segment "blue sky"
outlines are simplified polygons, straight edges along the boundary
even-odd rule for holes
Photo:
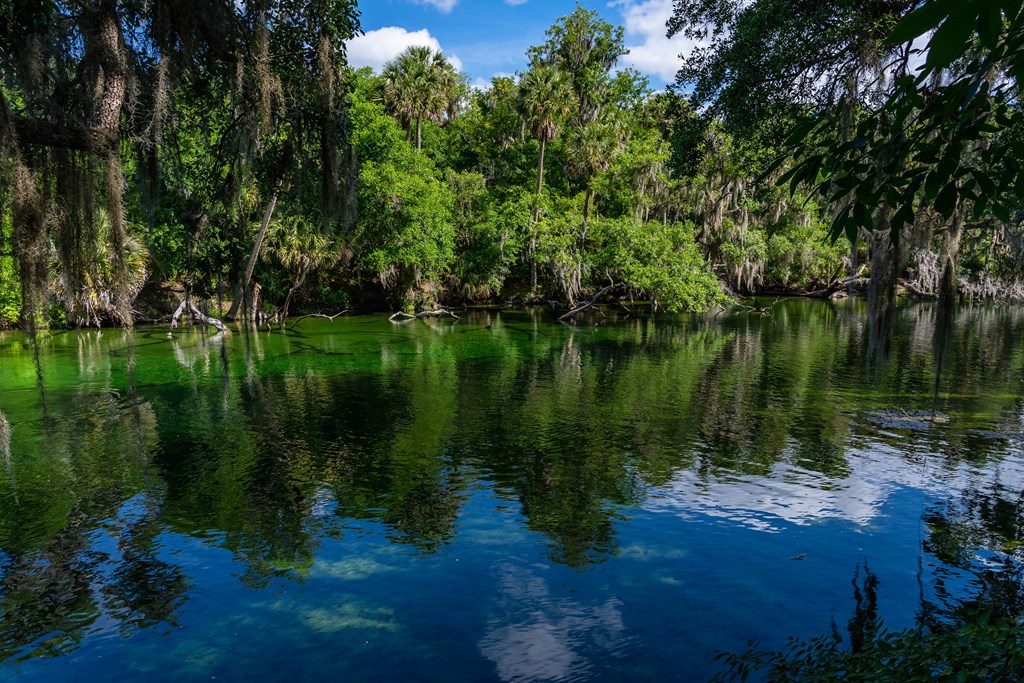
[[[576,0],[360,0],[362,27],[366,35],[351,41],[348,47],[350,64],[377,68],[408,45],[425,44],[441,49],[478,85],[486,84],[493,75],[513,73],[526,67],[525,51],[528,47],[543,42],[545,29],[575,9]],[[665,22],[671,13],[672,0],[619,0],[585,1],[580,4],[597,11],[607,21],[624,27],[630,52],[619,66],[631,66],[646,74],[656,89],[673,80],[679,53],[687,49],[687,42],[679,36],[670,42],[665,36]]]

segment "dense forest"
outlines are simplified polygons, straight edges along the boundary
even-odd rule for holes
[[[0,325],[126,325],[167,318],[184,299],[196,318],[281,320],[298,311],[421,310],[473,303],[540,303],[566,309],[599,295],[649,301],[656,310],[706,310],[732,298],[766,292],[829,296],[848,291],[867,291],[877,327],[883,327],[897,292],[952,303],[958,296],[1021,299],[1023,175],[1018,77],[1024,69],[1020,0],[966,3],[949,0],[833,0],[796,4],[779,0],[678,0],[666,31],[696,39],[672,88],[656,93],[640,73],[619,65],[626,51],[622,30],[582,6],[550,27],[544,43],[527,50],[528,69],[474,90],[443,53],[412,46],[376,72],[347,66],[344,42],[360,32],[358,7],[352,1],[3,0],[0,11]]]

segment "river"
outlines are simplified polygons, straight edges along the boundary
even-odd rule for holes
[[[10,447],[0,466],[0,679],[40,681],[206,680],[491,681],[702,680],[718,670],[715,653],[835,632],[847,640],[867,614],[894,628],[946,620],[1018,579],[1024,562],[1024,309],[992,306],[962,307],[936,396],[932,348],[933,308],[906,304],[897,311],[890,359],[878,363],[867,356],[864,303],[783,300],[761,313],[741,306],[715,315],[653,316],[621,309],[562,325],[546,310],[471,310],[460,318],[392,323],[384,316],[301,320],[291,330],[218,335],[192,328],[167,339],[166,328],[48,332],[38,345],[40,380],[31,344],[19,333],[0,333],[0,408],[10,424]]]

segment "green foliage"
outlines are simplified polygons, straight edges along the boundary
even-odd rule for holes
[[[532,227],[532,212],[535,198],[528,191],[522,190],[499,201],[493,201],[484,208],[480,220],[467,224],[460,230],[458,252],[454,273],[465,294],[473,299],[497,295],[520,260],[524,249],[527,245]]]
[[[599,17],[596,11],[588,10],[578,4],[572,14],[562,18],[546,32],[547,41],[541,46],[531,47],[527,52],[532,70],[542,66],[554,67],[569,74],[578,105],[577,122],[592,121],[603,104],[608,101],[610,88],[609,72],[626,52],[623,29],[609,24]]]
[[[705,309],[719,299],[715,275],[736,292],[755,293],[760,287],[798,289],[829,287],[842,273],[841,249],[823,241],[822,212],[864,218],[865,209],[836,210],[838,177],[854,155],[838,145],[764,173],[784,128],[808,109],[848,101],[851,126],[870,119],[869,98],[857,93],[846,101],[837,73],[866,75],[871,56],[900,52],[880,39],[912,8],[913,0],[899,0],[872,14],[850,0],[831,0],[793,12],[784,11],[779,0],[688,0],[676,3],[675,31],[694,34],[711,29],[712,42],[686,62],[684,77],[702,64],[692,99],[674,91],[653,93],[643,74],[617,66],[626,49],[623,30],[581,5],[550,27],[542,44],[529,49],[527,72],[493,79],[489,88],[472,92],[444,55],[424,46],[411,46],[378,72],[344,68],[343,39],[357,27],[357,12],[351,2],[305,0],[284,13],[283,6],[213,4],[209,16],[184,12],[162,33],[139,38],[164,47],[167,65],[136,55],[140,91],[164,98],[151,104],[133,90],[131,106],[144,114],[123,122],[122,159],[128,183],[125,225],[142,226],[138,237],[150,279],[176,281],[200,296],[238,289],[268,207],[272,226],[252,265],[269,307],[321,305],[347,297],[379,305],[382,293],[393,302],[483,300],[504,296],[577,298],[603,288],[610,278],[670,309]],[[1011,194],[1012,163],[1004,157],[981,158],[985,170],[954,186],[937,174],[939,208],[993,183],[996,194]],[[974,241],[964,271],[979,277],[1016,271],[1016,242],[1007,238],[988,251]],[[49,112],[17,78],[2,92],[16,117]],[[231,69],[208,39],[212,25],[221,27],[242,59]],[[818,194],[788,197],[774,188],[779,175],[795,186],[818,183]],[[825,117],[802,130],[825,147]],[[147,5],[124,16],[150,32]],[[945,26],[930,9],[908,25]],[[1005,125],[997,134],[1010,150],[1015,129]],[[941,167],[962,178],[961,168],[945,157]],[[11,9],[0,3],[0,19],[7,20]],[[856,183],[864,182],[864,167],[855,168]],[[327,243],[333,257],[320,259]],[[92,216],[88,201],[78,211]],[[167,77],[163,90],[152,79]]]
[[[881,4],[842,0],[823,0],[801,3],[795,8],[790,0],[676,0],[673,15],[669,22],[669,34],[709,43],[706,47],[688,52],[678,76],[679,85],[691,92],[695,108],[704,110],[711,116],[725,121],[733,131],[755,127],[767,120],[782,118],[804,111],[807,106],[832,107],[859,77],[870,78],[870,66],[884,60],[893,50],[880,50],[888,28],[899,16],[917,4],[916,0],[898,0]]]
[[[13,325],[18,321],[21,310],[21,294],[16,262],[13,257],[0,255],[0,328]]]
[[[719,284],[694,239],[694,226],[690,224],[663,225],[657,222],[644,223],[630,217],[616,220],[608,219],[595,222],[595,230],[605,244],[598,262],[609,275],[622,282],[638,293],[649,298],[655,306],[671,311],[704,311],[725,300]]]
[[[416,149],[420,150],[422,146],[422,126],[424,121],[440,122],[446,117],[454,117],[466,93],[465,83],[443,53],[434,51],[428,46],[411,46],[386,64],[377,83],[378,97],[390,114],[396,117],[410,134],[415,130]]]
[[[435,278],[450,265],[454,255],[455,237],[453,192],[445,183],[431,176],[423,167],[402,167],[389,161],[379,163],[370,161],[360,167],[359,203],[362,209],[358,223],[358,243],[364,267],[378,276],[382,284],[404,291],[423,280]]]
[[[872,227],[876,207],[886,205],[894,212],[890,227],[892,239],[897,242],[904,226],[913,224],[920,211],[930,209],[947,222],[956,212],[978,221],[990,216],[1006,223],[1024,200],[1024,141],[1014,132],[1021,128],[1019,76],[1024,75],[1024,16],[1017,2],[962,3],[949,0],[934,0],[902,19],[889,38],[888,45],[899,45],[915,39],[938,26],[929,39],[924,66],[914,75],[902,70],[880,106],[864,111],[848,139],[836,141],[832,134],[842,113],[826,110],[795,125],[789,139],[800,161],[780,179],[795,188],[801,183],[813,186],[826,200],[843,206],[833,221],[833,238],[844,235],[856,243],[858,229]],[[1007,74],[1008,78],[993,78],[998,73]]]

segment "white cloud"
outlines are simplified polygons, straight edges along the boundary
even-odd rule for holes
[[[504,0],[507,5],[514,6],[525,4],[528,0]]]
[[[432,6],[442,13],[446,14],[450,13],[457,4],[458,4],[459,0],[413,0],[418,4]]]
[[[673,82],[682,61],[679,55],[689,52],[698,44],[679,35],[671,39],[666,37],[667,30],[666,23],[673,13],[673,0],[621,0],[615,4],[621,8],[624,19],[628,47],[631,52],[622,58],[623,65],[635,68],[642,72],[656,76],[667,82]]]
[[[379,71],[385,63],[396,56],[409,46],[418,45],[428,46],[435,50],[443,51],[439,41],[425,29],[414,31],[392,26],[369,31],[347,42],[348,63],[355,68],[367,66]],[[461,71],[463,62],[454,54],[445,53],[454,67]]]
[[[547,681],[581,678],[583,673],[592,673],[592,664],[588,659],[588,651],[615,651],[621,647],[626,637],[621,601],[613,597],[597,604],[574,600],[554,595],[539,568],[509,561],[500,563],[491,570],[497,576],[499,597],[492,609],[486,632],[478,643],[479,651],[494,663],[497,677],[504,682]]]

